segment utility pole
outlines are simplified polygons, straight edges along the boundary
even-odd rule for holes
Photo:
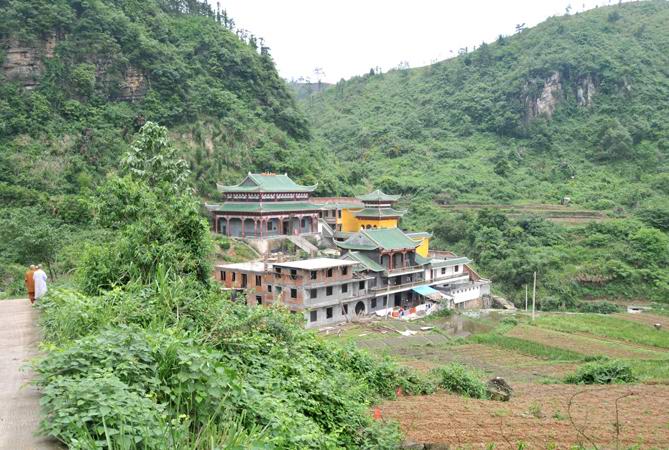
[[[537,275],[535,270],[534,275],[533,289],[532,306],[532,321],[534,321],[535,317],[535,311],[536,291],[536,277]]]
[[[527,313],[528,309],[528,284],[526,284],[525,295],[525,310]]]

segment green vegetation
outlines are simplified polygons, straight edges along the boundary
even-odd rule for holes
[[[565,382],[573,384],[601,384],[628,383],[638,381],[634,375],[631,367],[626,362],[614,360],[615,361],[597,361],[588,363],[578,368],[576,372],[566,377]]]
[[[656,330],[649,326],[644,326],[634,322],[618,318],[591,314],[576,314],[572,315],[542,315],[533,322],[537,326],[570,333],[588,333],[597,336],[618,339],[633,343],[669,349],[669,332],[662,330]]]
[[[663,1],[645,1],[598,8],[583,13],[550,18],[536,27],[486,43],[455,58],[421,68],[393,70],[356,77],[301,100],[312,125],[316,143],[334,150],[355,193],[375,187],[403,195],[410,210],[403,220],[403,227],[435,231],[434,246],[451,249],[474,258],[483,276],[491,278],[502,294],[519,303],[534,270],[539,272],[539,297],[569,309],[579,299],[590,297],[647,298],[664,301],[669,297],[668,269],[669,179],[667,160],[669,153],[669,87],[665,69],[669,64],[669,5]],[[568,216],[570,209],[602,214],[607,220],[599,224],[556,225],[534,217],[513,217],[502,223],[488,213],[470,214],[452,213],[441,204],[527,205],[536,204],[558,205],[567,196],[572,203],[559,212]]]
[[[95,193],[95,225],[106,232],[106,241],[89,245],[80,258],[77,272],[78,290],[54,289],[40,304],[47,354],[36,366],[45,414],[41,430],[72,448],[107,448],[178,449],[253,448],[396,448],[402,438],[395,423],[373,422],[369,409],[374,401],[394,397],[397,388],[409,394],[425,394],[435,390],[431,381],[386,359],[379,360],[360,350],[320,339],[304,329],[303,319],[282,307],[256,308],[233,302],[210,279],[209,259],[213,248],[206,221],[197,213],[199,201],[183,186],[186,169],[174,156],[165,129],[147,122],[122,166],[123,175],[111,176]]]
[[[160,168],[161,161],[147,155],[143,166],[135,164],[131,143],[139,144],[137,133],[148,120],[169,126],[174,144],[171,153],[180,155],[191,172],[182,174],[202,197],[214,194],[217,181],[235,182],[249,170],[289,172],[296,179],[313,184],[318,180],[327,193],[337,182],[337,178],[319,175],[330,165],[325,154],[308,143],[310,131],[288,88],[277,73],[268,47],[261,38],[235,28],[233,19],[200,0],[95,0],[83,2],[72,0],[11,0],[0,3],[0,204],[3,238],[0,242],[0,276],[2,296],[21,294],[23,267],[33,263],[44,263],[53,281],[73,272],[82,244],[108,240],[97,225],[93,195],[109,174],[119,170],[122,156],[127,154],[126,171],[136,173],[151,167]],[[165,137],[144,134],[160,148]],[[23,56],[30,60],[22,67]]]
[[[434,369],[433,374],[438,380],[438,386],[451,392],[472,398],[483,399],[487,398],[487,392],[485,383],[481,379],[481,373],[456,362]]]
[[[526,355],[553,361],[582,361],[587,357],[579,353],[526,340],[494,333],[471,336],[469,341],[481,344],[490,345],[517,352]]]

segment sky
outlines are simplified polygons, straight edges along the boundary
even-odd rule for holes
[[[512,35],[518,23],[533,26],[552,16],[565,14],[566,8],[570,6],[573,13],[618,2],[614,0],[416,0],[409,1],[385,0],[337,0],[333,1],[299,0],[218,0],[239,27],[265,39],[281,76],[289,80],[308,79],[312,81],[336,82],[369,72],[370,68],[380,67],[384,72],[406,62],[412,67],[418,67],[455,56],[460,48],[477,46],[484,42],[491,42],[501,34]],[[314,74],[317,68],[322,69],[323,75]],[[217,0],[208,0],[215,9]]]

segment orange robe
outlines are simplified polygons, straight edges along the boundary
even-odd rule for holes
[[[35,294],[35,284],[33,274],[34,276],[35,270],[28,270],[25,274],[25,275],[24,279],[26,288],[28,292],[28,295],[30,300],[34,300]]]

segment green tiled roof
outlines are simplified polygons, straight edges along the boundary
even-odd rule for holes
[[[368,229],[360,232],[375,243],[381,248],[386,250],[390,250],[412,248],[416,248],[419,244],[413,240],[398,228],[389,228],[385,229]]]
[[[306,202],[253,202],[227,202],[220,205],[206,205],[210,211],[223,212],[257,213],[267,212],[268,213],[277,212],[310,211],[320,211],[320,205],[318,205]]]
[[[363,207],[359,204],[353,203],[323,203],[322,205],[322,209],[326,210],[335,209],[360,209]],[[318,199],[313,199],[316,200]]]
[[[471,262],[470,258],[464,257],[458,257],[454,258],[450,258],[445,260],[432,260],[432,267],[443,267],[455,265],[460,264],[467,264]]]
[[[343,242],[336,241],[334,242],[337,247],[349,250],[374,250],[378,248],[378,245],[373,243],[367,244],[358,243],[345,241]]]
[[[418,238],[431,238],[433,237],[432,233],[428,232],[407,232],[406,234],[413,239]]]
[[[228,186],[219,184],[217,189],[221,192],[228,192],[232,193],[239,192],[311,192],[315,190],[318,185],[310,186],[306,186],[297,184],[286,174],[282,175],[276,174],[255,174],[249,173],[245,179],[240,184]]]
[[[398,211],[392,208],[365,208],[360,211],[355,212],[354,215],[357,217],[400,217],[404,215],[406,211]]]
[[[351,259],[359,262],[366,267],[369,271],[380,272],[386,270],[384,266],[381,265],[369,258],[358,252],[354,251],[346,254],[345,258]]]
[[[372,192],[364,195],[359,196],[355,197],[364,202],[365,201],[375,202],[376,201],[386,201],[391,202],[396,201],[402,196],[398,195],[390,195],[386,194],[379,190],[376,190]]]
[[[426,258],[417,253],[416,252],[415,258],[416,264],[419,265],[423,265],[428,264],[432,261],[430,258]]]

